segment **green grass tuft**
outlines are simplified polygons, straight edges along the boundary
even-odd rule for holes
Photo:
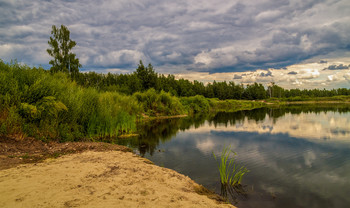
[[[237,154],[233,151],[232,150],[230,146],[228,147],[224,147],[222,151],[220,159],[213,153],[214,158],[218,161],[218,167],[220,174],[221,185],[228,186],[228,185],[232,186],[235,186],[241,184],[242,179],[245,174],[250,171],[245,167],[243,166],[239,167],[235,162],[235,158],[233,157]]]

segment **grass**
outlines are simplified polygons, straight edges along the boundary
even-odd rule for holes
[[[215,98],[211,98],[210,100],[209,98],[210,110],[210,111],[215,112],[235,112],[241,110],[250,110],[258,108],[265,107],[266,105],[266,103],[260,101],[242,100],[219,100]]]
[[[285,98],[270,98],[265,100],[268,102],[278,104],[300,103],[306,102],[304,103],[313,102],[321,102],[319,103],[325,102],[323,103],[332,102],[346,103],[350,102],[350,95],[339,95],[335,96],[325,97],[320,97],[302,96],[297,96]]]
[[[141,105],[133,96],[126,96],[116,92],[104,92],[91,87],[83,87],[79,86],[66,75],[68,74],[58,73],[53,74],[41,68],[33,68],[15,63],[13,64],[6,64],[0,60],[0,135],[19,135],[30,136],[44,140],[77,141],[87,138],[116,137],[120,135],[129,134],[133,133],[136,129],[136,121],[138,116],[142,113]]]
[[[235,158],[233,157],[237,154],[233,151],[232,152],[231,146],[227,147],[224,147],[222,151],[220,159],[213,153],[214,158],[218,161],[218,167],[220,174],[220,176],[221,184],[225,186],[235,186],[240,185],[243,177],[249,170],[245,167],[243,166],[239,167],[235,162]]]

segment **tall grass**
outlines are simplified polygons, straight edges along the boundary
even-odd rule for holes
[[[277,100],[289,102],[302,101],[309,101],[320,102],[324,101],[325,102],[332,101],[345,102],[349,102],[350,100],[350,96],[348,95],[336,95],[338,96],[324,97],[317,97],[303,96],[299,96],[284,98],[279,99]],[[268,100],[274,101],[276,100],[270,99]]]
[[[98,96],[95,111],[93,115],[89,117],[87,127],[87,131],[88,135],[92,136],[96,135],[100,137],[111,137],[116,136],[127,133],[130,133],[136,130],[136,114],[141,112],[140,108],[136,100],[129,96],[124,96],[117,93],[111,92],[106,92],[104,93],[99,93]]]
[[[239,167],[235,162],[235,158],[233,157],[237,154],[236,153],[232,151],[231,147],[230,146],[228,147],[224,147],[222,151],[220,159],[213,153],[214,158],[218,161],[218,167],[220,175],[221,184],[225,186],[235,186],[241,184],[241,181],[244,175],[245,174],[250,171],[245,167],[243,166]]]
[[[25,65],[21,65],[17,63],[6,64],[0,60],[0,134],[17,134],[45,139],[56,139],[62,141],[67,141],[80,140],[83,138],[90,138],[110,136],[117,136],[122,134],[129,133],[136,130],[136,119],[142,112],[141,106],[134,97],[122,95],[116,92],[101,92],[94,88],[86,88],[79,86],[74,82],[64,73],[59,73],[53,74],[41,68],[31,68]]]

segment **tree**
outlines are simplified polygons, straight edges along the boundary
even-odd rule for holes
[[[284,97],[285,97],[285,90],[281,87],[277,85],[273,82],[271,82],[268,87],[267,90],[267,94],[270,98],[273,97],[279,98]]]
[[[261,99],[265,99],[266,97],[266,92],[262,84],[255,83],[251,85],[248,84],[244,91],[243,95],[243,98],[250,100]]]
[[[147,68],[144,66],[142,61],[140,59],[140,62],[137,69],[136,70],[136,75],[141,81],[143,90],[147,90],[151,88],[157,89],[157,85],[158,77],[157,73],[155,72],[152,65],[150,63]]]
[[[55,58],[48,63],[52,65],[50,71],[54,72],[58,72],[60,71],[70,73],[73,79],[77,75],[81,66],[78,59],[75,54],[71,52],[72,48],[76,46],[76,42],[70,39],[70,32],[67,27],[63,25],[58,29],[54,24],[52,27],[51,36],[48,42],[50,48],[46,50],[51,57]]]

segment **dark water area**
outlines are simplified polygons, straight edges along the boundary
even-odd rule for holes
[[[314,105],[310,106],[301,105],[279,108],[266,108],[230,113],[221,112],[214,115],[208,115],[191,118],[171,119],[148,122],[139,126],[140,136],[135,138],[119,140],[118,143],[131,147],[140,155],[149,159],[157,165],[175,170],[191,178],[209,189],[221,194],[221,188],[218,168],[212,152],[220,156],[223,147],[229,145],[237,153],[236,162],[245,166],[251,171],[244,176],[242,183],[244,192],[234,192],[228,194],[230,202],[241,208],[250,207],[350,207],[350,107],[341,105],[325,106]]]

